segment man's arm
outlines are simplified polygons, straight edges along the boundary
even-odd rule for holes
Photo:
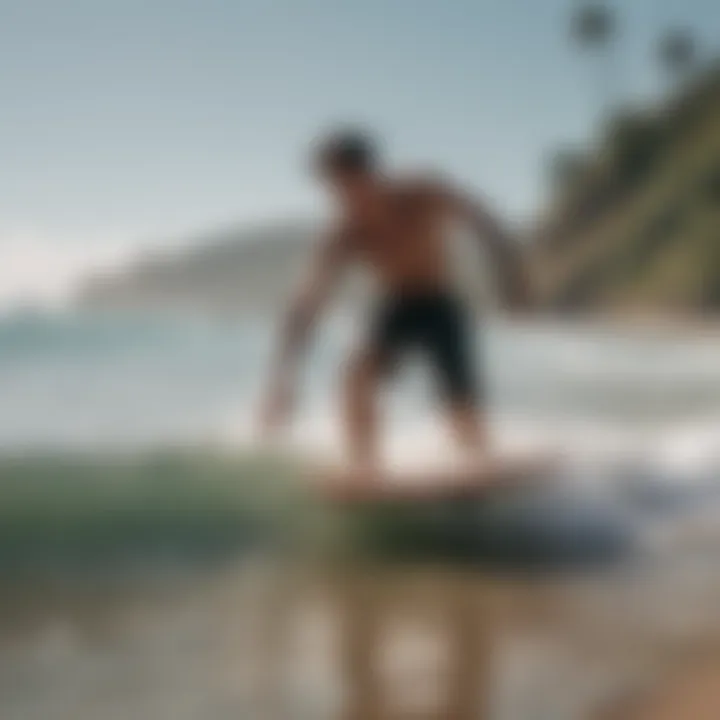
[[[510,307],[517,310],[527,309],[531,304],[531,287],[527,271],[518,242],[493,213],[487,208],[486,204],[455,189],[443,185],[439,189],[440,196],[451,214],[469,225],[489,252],[499,278],[499,285],[503,300]]]
[[[291,409],[298,367],[317,318],[330,296],[342,271],[345,267],[349,257],[349,244],[344,231],[331,231],[321,242],[312,259],[309,273],[293,296],[281,324],[279,343],[271,369],[270,386],[263,411],[263,422],[267,425],[273,425],[281,421]]]

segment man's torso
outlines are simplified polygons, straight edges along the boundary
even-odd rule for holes
[[[369,269],[383,290],[390,293],[419,292],[444,288],[448,283],[448,264],[445,237],[447,213],[439,195],[427,181],[396,181],[386,187],[376,209],[371,213],[348,220],[345,229],[351,241],[353,257]]]

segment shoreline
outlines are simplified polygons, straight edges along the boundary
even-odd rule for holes
[[[540,313],[536,315],[529,315],[527,319],[516,323],[532,325],[534,320],[540,320],[543,325],[582,329],[621,331],[638,331],[661,335],[695,335],[699,333],[714,337],[720,337],[720,316],[675,315],[655,314],[629,314],[625,316],[614,314],[560,314]]]

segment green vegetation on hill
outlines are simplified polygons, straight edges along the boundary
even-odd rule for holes
[[[543,304],[551,310],[658,311],[679,313],[720,310],[720,64],[707,69],[658,110],[632,113],[614,120],[600,149],[583,163],[563,157],[559,175],[568,181],[533,237],[533,259]]]

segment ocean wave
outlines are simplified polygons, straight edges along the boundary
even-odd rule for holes
[[[243,455],[170,448],[141,454],[116,454],[42,453],[5,456],[0,461],[0,569],[19,569],[75,562],[106,562],[124,557],[142,557],[165,551],[183,555],[220,551],[233,551],[278,533],[278,521],[288,522],[283,511],[289,501],[296,504],[292,468],[278,456],[269,457],[256,453]]]
[[[616,562],[629,558],[640,548],[671,557],[702,524],[706,546],[720,546],[719,533],[710,527],[707,518],[717,518],[720,507],[720,464],[679,471],[670,464],[602,462],[568,458],[553,471],[554,480],[471,502],[449,498],[426,506],[378,502],[349,512],[328,502],[309,483],[317,456],[308,448],[215,445],[128,453],[29,453],[0,456],[0,574],[60,571],[76,567],[119,572],[130,565],[227,559],[234,561],[244,553],[322,557],[350,552],[385,558],[410,553],[425,558],[499,562],[517,567]]]

